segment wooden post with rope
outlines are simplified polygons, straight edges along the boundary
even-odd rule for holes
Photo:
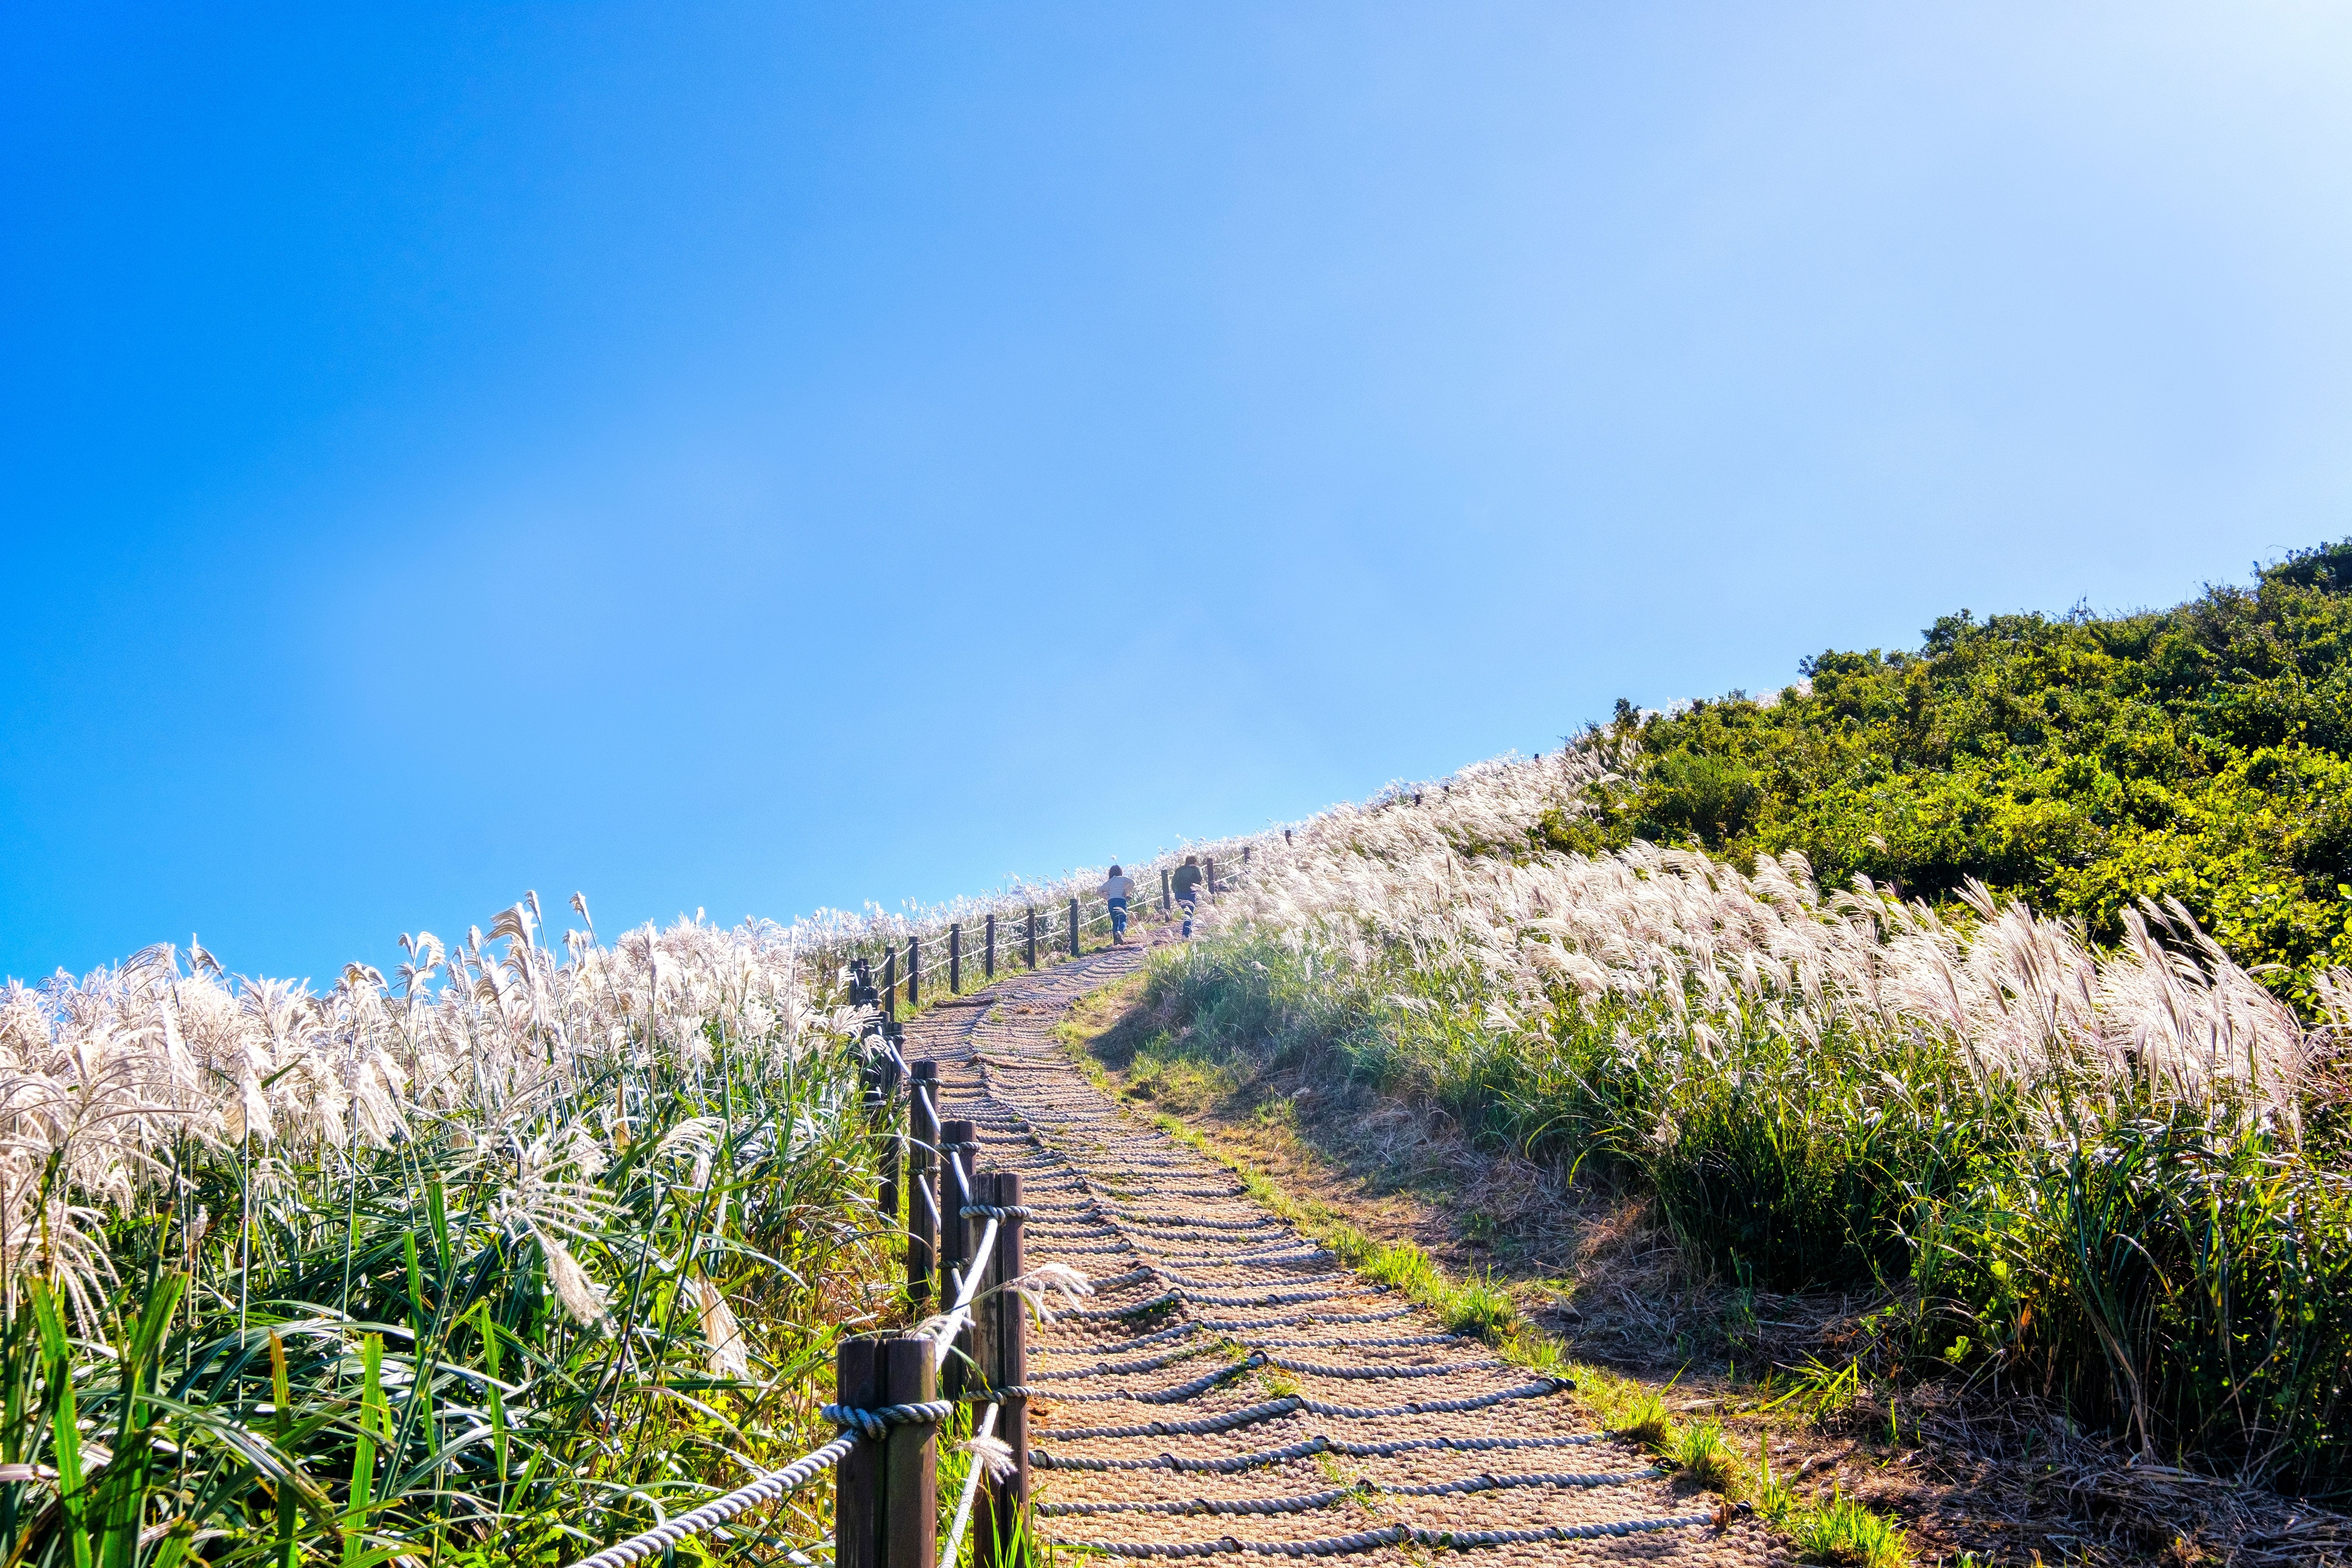
[[[1079,920],[1079,900],[1074,896],[1068,900],[1069,952],[1073,959],[1082,955]]]
[[[906,1272],[909,1298],[919,1306],[930,1299],[940,1228],[938,1206],[940,1128],[938,1113],[938,1062],[927,1058],[911,1064],[911,1087],[908,1108],[908,1233]]]
[[[941,1223],[937,1275],[937,1300],[945,1308],[955,1304],[959,1271],[968,1268],[970,1237],[961,1210],[975,1202],[971,1174],[979,1131],[974,1121],[957,1119],[940,1123],[940,1200]],[[955,1398],[966,1388],[966,1367],[961,1356],[950,1355],[940,1379],[945,1397]],[[958,1334],[959,1349],[968,1344],[969,1329]]]
[[[975,1321],[972,1357],[990,1389],[1015,1389],[1026,1383],[1026,1307],[1008,1285],[1024,1273],[1024,1225],[1018,1215],[999,1219],[994,1246],[987,1260]],[[982,1485],[974,1518],[974,1568],[1017,1568],[1023,1560],[1030,1484],[1025,1397],[1013,1394],[1001,1398],[994,1435],[1007,1445],[1014,1458],[1014,1472],[1002,1479],[992,1478]],[[981,1204],[1004,1208],[1018,1207],[1022,1201],[1023,1177],[1009,1172],[982,1177],[974,1184]],[[987,1220],[973,1220],[975,1243]]]
[[[937,1568],[936,1424],[928,1420],[892,1424],[880,1439],[864,1438],[840,1459],[835,1480],[835,1561],[837,1568]],[[869,1410],[887,1405],[925,1403],[936,1398],[931,1342],[923,1337],[901,1335],[852,1337],[837,1343],[835,1356],[835,1402],[845,1408]]]
[[[877,1199],[885,1228],[895,1228],[898,1224],[902,1135],[897,1124],[894,1104],[899,1076],[899,1062],[891,1031],[882,1036],[883,1053],[872,1060],[875,1088],[868,1100],[869,1111],[878,1127],[880,1139]]]
[[[1037,952],[1036,947],[1037,927],[1036,909],[1031,905],[1026,910],[1026,966],[1033,971],[1037,967]]]
[[[958,922],[950,924],[949,934],[950,954],[949,963],[950,971],[949,985],[950,996],[961,994],[961,926]]]
[[[910,934],[908,940],[907,957],[906,999],[910,1007],[919,1004],[920,968],[919,935]]]
[[[938,1536],[936,1424],[926,1421],[893,1425],[880,1445],[880,1568],[936,1568]],[[936,1398],[936,1373],[932,1342],[926,1337],[899,1333],[881,1342],[882,1402],[893,1405],[926,1403]]]
[[[984,979],[992,980],[995,971],[996,947],[996,915],[992,912],[985,918]]]
[[[881,1449],[871,1441],[860,1441],[838,1461],[835,1480],[835,1568],[882,1568],[880,1520],[882,1494]],[[858,1336],[838,1342],[835,1353],[835,1403],[846,1408],[867,1409],[884,1404],[878,1338]]]

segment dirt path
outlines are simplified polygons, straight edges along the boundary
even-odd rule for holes
[[[1557,1384],[1444,1330],[1399,1295],[1368,1285],[1244,1192],[1229,1172],[1128,1116],[1090,1084],[1063,1053],[1051,1029],[1073,1001],[1141,967],[1142,947],[1101,952],[925,1013],[909,1024],[908,1056],[940,1060],[944,1116],[980,1123],[980,1167],[1024,1173],[1030,1262],[1064,1261],[1089,1275],[1099,1293],[1087,1307],[1032,1333],[1031,1420],[1040,1531],[1055,1542],[1132,1556],[1333,1555],[1425,1563],[1435,1550],[1479,1548],[1482,1559],[1758,1564],[1785,1560],[1752,1519],[1715,1525],[1708,1497],[1678,1490],[1642,1452],[1591,1428]]]

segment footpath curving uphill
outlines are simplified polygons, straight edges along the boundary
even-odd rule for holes
[[[1678,1491],[1644,1455],[1589,1427],[1558,1384],[1498,1359],[1483,1344],[1450,1333],[1399,1295],[1367,1284],[1245,1194],[1229,1172],[1123,1113],[1067,1060],[1050,1030],[1072,1001],[1140,967],[1142,948],[1110,949],[930,1010],[908,1023],[908,1055],[939,1062],[943,1115],[978,1123],[982,1165],[1023,1173],[1029,1264],[1063,1261],[1091,1277],[1097,1295],[1031,1336],[1029,1429],[1040,1534],[1056,1544],[1126,1557],[1328,1556],[1425,1563],[1432,1549],[1480,1549],[1481,1559],[1760,1564],[1781,1560],[1762,1529],[1744,1514],[1717,1526],[1710,1498]]]

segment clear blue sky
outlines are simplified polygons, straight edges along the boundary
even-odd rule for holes
[[[0,9],[0,973],[35,976],[196,933],[233,968],[329,980],[350,957],[386,963],[400,930],[461,931],[534,887],[551,906],[584,889],[604,928],[699,908],[720,919],[950,893],[1266,822],[1507,749],[1543,749],[1612,703],[1780,685],[1809,651],[1908,642],[1941,611],[2168,604],[2289,548],[2352,531],[2352,18],[2332,6],[1202,5],[30,6]]]

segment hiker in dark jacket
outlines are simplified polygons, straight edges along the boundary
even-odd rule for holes
[[[1187,855],[1183,863],[1173,874],[1171,884],[1174,899],[1185,910],[1181,934],[1187,938],[1192,934],[1200,885],[1203,879],[1195,856]]]

